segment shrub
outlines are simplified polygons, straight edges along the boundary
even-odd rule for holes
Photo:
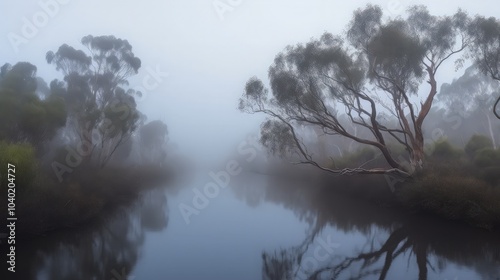
[[[462,155],[463,154],[461,150],[456,148],[447,140],[439,140],[434,143],[434,151],[433,149],[432,157],[433,157],[440,160],[455,160],[459,159]]]
[[[405,157],[407,157],[408,156],[406,147],[398,143],[389,143],[388,142],[387,147],[391,154],[394,158]]]
[[[473,135],[470,139],[466,145],[464,149],[466,153],[470,158],[474,158],[474,157],[478,151],[487,148],[493,148],[493,145],[491,139],[483,135]]]
[[[481,167],[500,166],[500,150],[495,150],[491,148],[484,148],[478,151],[477,151],[473,161],[476,166]]]
[[[472,177],[468,177],[458,174],[444,176],[436,173],[428,173],[409,184],[404,186],[399,192],[399,197],[404,204],[414,210],[432,213],[451,220],[462,220],[476,226],[487,227],[500,226],[500,220],[500,189],[489,186],[487,183]]]

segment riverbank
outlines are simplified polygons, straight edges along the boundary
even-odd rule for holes
[[[422,213],[439,217],[444,219],[466,223],[475,227],[486,228],[500,228],[500,149],[494,148],[489,138],[479,135],[474,135],[464,147],[456,147],[444,139],[429,144],[424,170],[404,181],[400,178],[394,178],[388,175],[360,175],[345,179],[331,178],[331,184],[336,184],[338,189],[356,196],[375,201],[413,213]],[[372,149],[365,148],[347,155],[336,161],[340,167],[357,166],[367,163],[367,167],[373,168],[384,165],[383,158]],[[338,180],[342,181],[338,187]]]
[[[346,177],[339,177],[325,176],[325,188],[331,188],[337,193],[347,195],[356,199],[372,202],[386,208],[392,208],[396,211],[404,211],[411,215],[421,215],[432,216],[447,220],[458,222],[485,229],[500,229],[500,187],[489,184],[485,181],[458,170],[446,172],[438,169],[426,172],[406,181],[394,181],[390,177],[381,175],[362,175]]]
[[[496,228],[500,228],[500,187],[491,185],[486,182],[475,177],[456,173],[445,174],[432,171],[417,177],[411,181],[404,184],[396,193],[399,204],[404,208],[414,213],[423,213],[435,215],[448,220],[464,222],[472,226],[489,229]]]
[[[59,183],[44,175],[37,175],[29,187],[21,186],[17,187],[16,206],[16,214],[17,220],[16,233],[19,238],[25,238],[36,235],[42,235],[54,230],[77,227],[99,217],[103,213],[119,206],[135,200],[139,194],[146,190],[165,185],[173,176],[167,169],[153,166],[143,166],[139,167],[109,167],[101,169],[90,169],[80,168],[65,180]],[[5,214],[7,205],[2,204],[0,212]]]

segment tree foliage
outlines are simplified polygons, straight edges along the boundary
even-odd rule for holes
[[[464,149],[467,155],[472,158],[476,155],[478,151],[487,148],[492,149],[493,147],[492,141],[488,137],[481,135],[473,135],[466,145]]]
[[[500,81],[500,21],[493,17],[487,18],[480,16],[476,16],[476,17],[469,26],[469,33],[473,39],[473,43],[471,46],[471,54],[478,66],[480,70],[489,75],[495,80]],[[496,117],[500,120],[500,108],[498,108],[500,103],[500,97],[497,92],[497,97],[493,107],[493,111]]]
[[[438,97],[445,105],[448,111],[448,115],[458,115],[464,117],[473,117],[475,114],[481,116],[486,122],[490,137],[493,142],[493,147],[496,147],[496,139],[498,136],[498,132],[493,121],[495,117],[491,109],[494,108],[497,96],[500,92],[500,83],[492,78],[488,75],[484,75],[479,69],[476,64],[467,68],[464,74],[450,83],[446,83],[442,85]]]
[[[125,89],[128,84],[128,78],[138,73],[141,63],[140,59],[135,56],[129,42],[112,36],[93,36],[89,35],[82,38],[81,42],[88,51],[78,50],[64,43],[56,52],[49,51],[46,56],[48,63],[55,65],[57,70],[61,71],[64,75],[64,82],[55,80],[51,84],[51,90],[64,96],[69,111],[70,123],[76,133],[72,136],[74,141],[89,141],[94,152],[87,158],[97,160],[101,165],[105,165],[119,146],[128,139],[137,128],[140,117],[134,97],[136,93],[133,89]],[[98,135],[98,141],[92,135]]]
[[[343,174],[360,173],[383,173],[394,172],[406,176],[423,167],[424,151],[422,124],[430,110],[437,91],[436,75],[442,63],[464,50],[468,43],[468,35],[465,31],[468,17],[462,10],[451,16],[433,16],[422,6],[411,7],[405,19],[399,18],[383,20],[382,8],[369,5],[356,11],[344,37],[325,33],[320,39],[314,39],[308,43],[288,47],[277,55],[269,69],[270,91],[265,87],[262,81],[254,77],[247,82],[243,96],[240,100],[239,109],[249,113],[265,113],[272,119],[262,126],[262,143],[273,151],[288,151],[292,146],[301,159],[299,163],[310,164],[330,172]],[[321,166],[308,151],[300,132],[303,126],[316,127],[327,135],[339,135],[380,150],[391,169],[367,169],[357,168],[337,170]],[[404,146],[408,154],[408,159],[395,159],[386,145],[389,138]],[[370,137],[360,137],[350,132],[340,120],[343,110],[351,123],[370,132]],[[421,91],[424,80],[429,84],[428,94],[420,96],[423,100],[419,107],[411,99]],[[387,112],[397,119],[396,126],[383,120]],[[412,169],[404,168],[404,160],[409,160]]]
[[[37,89],[37,85],[41,79],[36,77],[36,67],[29,63],[23,61],[12,66],[7,64],[1,67],[0,76],[0,117],[2,121],[0,124],[0,139],[7,140],[11,142],[15,142],[28,141],[38,148],[45,142],[51,139],[55,134],[57,130],[65,125],[66,119],[66,109],[63,101],[58,95],[49,95],[42,99],[36,94]]]
[[[472,65],[466,69],[464,74],[450,83],[444,83],[441,87],[438,96],[439,100],[443,102],[451,113],[458,113],[464,116],[470,115],[473,111],[486,109],[489,110],[494,104],[496,99],[493,94],[500,92],[500,84],[490,77],[485,75],[478,71],[477,65]]]

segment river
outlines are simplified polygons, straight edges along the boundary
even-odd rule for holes
[[[176,280],[203,279],[268,280],[297,279],[432,279],[450,280],[475,279],[500,279],[500,234],[426,217],[405,214],[395,209],[337,193],[326,185],[310,180],[288,179],[256,174],[241,174],[226,187],[213,192],[197,207],[193,203],[197,189],[201,190],[211,179],[206,172],[199,172],[189,181],[146,192],[134,204],[124,206],[96,222],[77,229],[54,233],[30,240],[19,240],[16,279],[58,280],[63,279],[97,279],[114,280],[171,279]]]

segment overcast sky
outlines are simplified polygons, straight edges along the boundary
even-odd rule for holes
[[[14,1],[0,0],[0,12],[2,20],[0,27],[0,64],[27,61],[38,66],[38,74],[48,82],[61,76],[45,60],[46,51],[57,49],[64,42],[79,49],[81,37],[88,35],[112,35],[130,41],[135,53],[142,61],[142,67],[138,75],[132,80],[131,87],[139,87],[143,78],[151,71],[168,72],[168,77],[160,77],[157,88],[148,91],[138,105],[150,120],[161,119],[169,126],[171,137],[184,150],[188,149],[201,158],[212,158],[217,156],[221,149],[234,150],[248,130],[258,130],[260,117],[241,114],[237,109],[237,102],[247,80],[254,75],[263,78],[267,78],[267,70],[275,55],[289,44],[306,42],[313,37],[317,38],[326,31],[338,34],[344,30],[354,10],[369,3],[381,5],[387,15],[395,16],[402,13],[410,4],[426,4],[432,14],[451,14],[461,7],[472,15],[478,14],[500,17],[500,6],[497,1],[489,0],[467,1],[463,0],[429,1],[392,0],[370,1],[312,0],[305,1],[283,0],[142,0],[99,1],[95,0],[68,0]],[[13,36],[23,41],[12,42]],[[57,3],[57,5],[45,5],[41,3]],[[36,29],[28,27],[32,23]]]

